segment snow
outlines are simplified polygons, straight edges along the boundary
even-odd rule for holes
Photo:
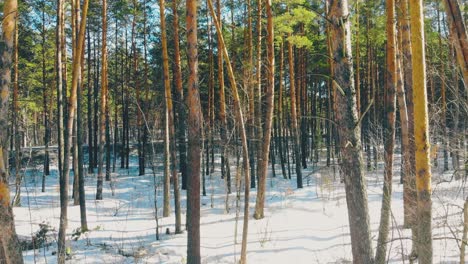
[[[256,190],[251,191],[248,245],[248,263],[343,263],[352,263],[351,248],[344,185],[340,181],[338,171],[334,174],[331,168],[309,168],[304,171],[304,189],[296,189],[296,179],[288,180],[282,179],[281,168],[276,166],[277,178],[268,177],[265,218],[257,221],[252,217],[255,204]],[[154,194],[153,172],[148,168],[145,176],[138,176],[136,159],[131,162],[130,170],[119,169],[113,174],[115,193],[113,197],[109,182],[105,182],[103,201],[95,201],[96,180],[95,175],[86,175],[87,217],[90,231],[83,234],[75,241],[71,239],[75,230],[80,227],[80,215],[79,206],[74,206],[71,199],[68,211],[69,222],[67,232],[67,238],[72,251],[70,263],[186,263],[186,232],[174,236],[174,214],[162,219],[162,167],[157,168],[156,173],[160,241],[155,239]],[[207,196],[202,197],[201,222],[201,245],[202,263],[236,263],[239,258],[242,227],[243,201],[243,190],[241,196],[237,229],[237,239],[235,238],[236,216],[236,198],[235,187],[229,197],[229,213],[225,208],[225,182],[220,177],[219,164],[216,164],[216,171],[210,176],[206,176]],[[443,181],[451,178],[452,172],[440,173],[440,168],[433,168],[433,211],[434,263],[458,263],[459,250],[455,236],[461,239],[462,223],[462,211],[465,193],[461,181]],[[39,224],[46,223],[57,229],[60,215],[57,170],[51,167],[51,175],[47,177],[45,193],[41,193],[41,183],[42,171],[40,165],[28,169],[22,189],[22,207],[14,207],[16,230],[19,235],[30,236],[39,230]],[[407,258],[411,249],[411,231],[403,228],[403,213],[402,186],[399,182],[399,165],[395,165],[392,204],[392,229],[389,236],[389,263],[409,263]],[[383,166],[380,162],[378,170],[367,173],[369,207],[372,235],[375,248],[377,238],[381,203]],[[25,251],[23,255],[26,263],[56,263],[56,244],[54,240],[49,248]],[[182,219],[185,223],[186,192],[182,191]],[[170,234],[166,235],[166,228],[170,229]]]

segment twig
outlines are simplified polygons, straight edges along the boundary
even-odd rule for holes
[[[374,99],[372,99],[370,103],[368,105],[364,112],[363,112],[355,126],[355,128],[359,126],[362,121],[364,117],[370,109],[374,102]]]

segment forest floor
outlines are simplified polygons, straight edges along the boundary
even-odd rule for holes
[[[348,219],[344,187],[340,180],[338,172],[320,163],[319,167],[309,163],[309,168],[304,170],[304,189],[297,189],[294,174],[292,180],[283,179],[280,166],[276,166],[276,178],[269,176],[267,188],[265,218],[261,220],[254,220],[252,216],[255,204],[256,190],[251,191],[247,262],[252,264],[271,263],[352,263]],[[138,176],[136,158],[130,165],[130,170],[118,169],[113,175],[115,192],[113,196],[109,182],[105,182],[104,200],[95,202],[96,180],[95,175],[86,175],[87,220],[90,231],[76,236],[72,236],[80,226],[79,206],[74,206],[71,199],[68,211],[69,220],[67,236],[71,250],[70,263],[186,263],[186,232],[174,235],[174,212],[170,217],[162,218],[162,167],[158,166],[155,174],[158,187],[157,195],[160,241],[155,240],[154,179],[152,170],[148,168],[145,176]],[[202,197],[201,216],[201,245],[202,263],[236,263],[239,258],[242,227],[243,201],[243,190],[241,196],[236,236],[236,194],[233,179],[233,193],[228,196],[229,213],[226,209],[226,182],[220,178],[219,164],[216,164],[214,173],[206,178],[206,196]],[[467,194],[463,182],[452,180],[453,171],[441,173],[442,167],[433,168],[433,231],[434,263],[459,263],[459,243],[457,239],[461,238],[463,201]],[[42,165],[31,166],[27,170],[23,181],[21,207],[14,207],[16,230],[20,236],[30,237],[39,231],[39,224],[46,224],[58,230],[60,212],[58,179],[56,168],[52,170],[46,181],[46,192],[41,193]],[[403,228],[403,189],[400,183],[400,157],[396,157],[393,186],[390,241],[388,245],[390,263],[407,263],[411,248],[411,231]],[[368,197],[373,243],[375,248],[377,239],[382,195],[383,163],[379,162],[378,169],[367,173]],[[36,250],[24,251],[23,255],[26,263],[56,263],[56,244],[53,240],[49,247]],[[186,191],[181,191],[182,219],[185,223]],[[236,167],[232,165],[231,172],[234,178]],[[168,227],[170,234],[165,234]]]

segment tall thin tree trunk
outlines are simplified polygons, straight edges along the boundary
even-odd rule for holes
[[[447,121],[446,108],[447,110],[446,95],[446,84],[445,75],[446,77],[445,68],[445,61],[443,50],[444,47],[442,43],[441,26],[440,7],[441,6],[437,5],[437,11],[438,31],[439,53],[441,65],[439,71],[440,69],[440,96],[442,106],[441,121],[442,135],[443,155],[444,161],[443,170],[445,171],[449,170],[448,160],[449,144]]]
[[[249,154],[249,159],[251,174],[253,181],[251,183],[251,187],[255,186],[255,181],[254,177],[255,173],[255,156],[253,151],[255,144],[255,105],[255,86],[252,79],[253,75],[252,70],[254,66],[253,63],[253,42],[252,9],[252,4],[251,0],[247,0],[247,21],[246,52],[245,56],[247,61],[244,68],[244,86],[246,87],[248,95],[248,115],[247,126],[249,137],[248,142],[250,151]]]
[[[116,81],[114,82],[113,87],[114,115],[113,141],[112,150],[112,172],[115,172],[116,168],[117,157],[117,153],[118,149],[117,148],[119,135],[118,118],[118,108],[119,110],[118,101],[119,103],[118,96],[118,83],[119,77],[116,77]],[[118,18],[115,18],[115,41],[114,43],[116,51],[119,47],[119,43],[118,41],[119,35],[119,22]],[[118,68],[119,62],[119,56],[115,53],[115,60],[116,62],[114,68],[114,72],[115,76],[119,76]],[[144,35],[144,46],[146,52],[146,24],[145,22]]]
[[[262,146],[261,142],[263,141],[263,126],[262,119],[263,121],[262,105],[263,101],[262,94],[262,18],[263,20],[262,11],[263,6],[262,4],[262,0],[257,0],[257,14],[256,29],[257,33],[256,68],[256,78],[254,90],[255,96],[255,130],[255,144],[251,151],[255,153],[252,155],[257,157],[257,160],[253,159],[253,163],[251,165],[251,188],[256,188],[256,179],[258,180],[260,176],[260,163],[262,163]],[[255,162],[257,163],[256,166],[257,170],[255,172]]]
[[[79,181],[78,177],[79,172],[78,149],[77,128],[77,116],[74,117],[73,124],[73,131],[72,133],[74,136],[72,140],[72,148],[73,154],[72,152],[73,164],[73,172],[74,176],[73,179],[73,183],[72,196],[74,205],[79,205]],[[79,7],[80,1],[73,0],[71,4],[72,13],[72,42],[73,46],[72,50],[75,51],[77,43],[76,41],[78,36],[78,30],[77,28],[79,24]],[[82,70],[81,68],[78,84],[78,90],[80,89],[81,81],[81,74]],[[80,55],[76,55],[81,59],[81,53]],[[77,106],[75,110],[77,113]]]
[[[200,176],[201,126],[202,118],[200,100],[198,78],[198,64],[197,11],[197,0],[186,0],[186,19],[187,47],[189,74],[188,85],[188,95],[187,102],[189,111],[188,116],[188,167],[187,176],[188,181],[187,196],[187,232],[187,264],[201,264],[200,245]]]
[[[174,54],[174,76],[176,92],[175,94],[175,98],[177,106],[178,118],[178,128],[177,135],[179,143],[179,160],[180,170],[182,178],[182,189],[186,190],[187,180],[187,164],[186,141],[185,135],[186,131],[186,111],[184,101],[184,96],[182,84],[181,55],[180,57],[179,30],[178,2],[179,0],[173,0],[172,7],[173,14]]]
[[[453,79],[452,83],[453,83],[452,93],[453,93],[456,103],[453,104],[453,125],[452,130],[450,134],[451,138],[451,143],[452,166],[455,173],[455,179],[458,180],[460,179],[462,174],[460,170],[460,141],[464,139],[461,136],[459,131],[460,123],[460,108],[461,96],[459,90],[459,81],[458,74],[456,68],[456,60],[454,52],[453,45],[450,45],[450,60],[452,65]]]
[[[228,150],[228,133],[226,111],[225,87],[224,82],[224,64],[223,53],[218,51],[218,71],[219,93],[219,101],[220,99],[219,107],[220,105],[219,114],[219,118],[221,122],[220,127],[220,135],[222,143],[221,164],[221,177],[223,178],[230,174],[229,170],[230,170]],[[221,4],[220,0],[217,0],[217,16],[221,18]],[[218,50],[222,50],[220,38],[222,37],[218,33]]]
[[[57,0],[56,46],[56,67],[57,75],[56,73],[57,81],[57,107],[58,115],[57,113],[58,123],[58,165],[60,188],[60,195],[61,211],[59,232],[58,245],[59,257],[57,262],[61,264],[65,262],[65,239],[66,219],[66,215],[68,196],[68,186],[64,184],[63,167],[64,143],[63,126],[63,99],[62,95],[63,83],[62,85],[63,80],[62,73],[63,75],[62,50],[62,29],[64,22],[62,19],[63,7],[63,0]]]
[[[264,207],[268,166],[270,147],[272,129],[272,125],[274,102],[274,86],[275,84],[274,79],[275,69],[274,46],[273,17],[271,7],[271,0],[266,0],[267,28],[267,74],[267,84],[265,97],[266,103],[265,128],[262,143],[262,158],[259,162],[260,169],[258,170],[259,174],[258,173],[259,181],[257,195],[254,218],[261,219],[264,217]]]
[[[413,88],[412,65],[412,56],[410,35],[411,35],[409,19],[408,4],[408,0],[400,0],[399,7],[401,14],[398,19],[401,25],[402,39],[401,47],[403,56],[402,58],[404,85],[408,98],[407,102],[408,124],[409,157],[408,173],[406,176],[406,189],[404,186],[404,222],[406,227],[411,227],[413,235],[413,241],[416,241],[415,235],[417,235],[415,222],[416,220],[416,215],[417,197],[415,183],[415,160],[414,121]],[[417,254],[413,245],[413,254]]]
[[[88,174],[93,172],[94,163],[93,165],[94,160],[93,141],[94,143],[93,134],[93,117],[92,113],[93,93],[91,82],[91,71],[92,67],[91,60],[91,36],[89,28],[87,30],[87,51],[88,49],[87,58],[87,68],[88,66],[87,73],[87,115],[88,137]]]
[[[80,22],[79,33],[76,49],[73,54],[72,77],[72,83],[68,108],[68,115],[66,119],[67,123],[66,129],[64,131],[64,155],[63,174],[60,180],[60,195],[61,211],[59,231],[58,250],[58,263],[61,264],[65,263],[65,255],[66,249],[65,240],[67,224],[68,191],[69,177],[69,162],[70,148],[72,141],[72,131],[77,101],[77,93],[79,78],[81,71],[81,55],[83,50],[85,37],[86,22],[89,0],[84,0],[82,17]]]
[[[285,163],[285,157],[283,149],[284,149],[283,130],[284,125],[283,102],[283,87],[284,89],[283,81],[284,59],[284,41],[280,41],[280,54],[279,61],[280,59],[279,76],[279,88],[278,95],[277,118],[278,141],[278,148],[283,176],[284,180],[288,178],[286,171]]]
[[[41,31],[42,37],[42,46],[41,50],[42,54],[42,74],[43,96],[43,109],[44,129],[45,127],[44,136],[44,147],[45,145],[44,154],[44,169],[42,183],[42,192],[45,192],[45,186],[46,176],[50,175],[50,165],[49,152],[50,132],[51,130],[49,126],[49,114],[48,99],[49,95],[46,80],[47,76],[46,69],[46,42],[45,19],[45,0],[42,4],[42,33]]]
[[[449,26],[450,38],[455,47],[456,53],[456,58],[463,76],[464,82],[465,87],[468,87],[468,40],[466,28],[463,17],[458,0],[445,0],[443,1],[447,15],[447,19]]]
[[[396,57],[397,77],[397,87],[396,85],[397,92],[398,106],[400,119],[401,133],[401,181],[400,181],[403,185],[404,190],[403,193],[404,207],[408,206],[408,201],[405,200],[409,198],[408,196],[409,190],[407,190],[410,186],[411,169],[410,168],[410,151],[409,128],[408,112],[407,101],[405,93],[404,79],[403,72],[402,33],[402,24],[401,22],[402,16],[401,13],[398,17],[398,23],[399,27],[397,38],[397,53]],[[401,0],[396,2],[397,7],[401,5]],[[404,223],[410,222],[405,218]]]
[[[18,38],[18,18],[19,17],[15,16],[14,37],[14,49],[13,53],[14,58],[13,91],[13,119],[14,128],[13,128],[15,132],[13,136],[14,137],[15,153],[15,186],[16,188],[14,197],[12,202],[14,206],[21,206],[21,186],[22,176],[20,172],[21,166],[21,135],[20,126],[19,91],[19,74],[18,70],[19,58],[18,45],[19,47]]]
[[[392,190],[393,168],[395,137],[395,121],[396,101],[397,71],[396,49],[397,51],[395,15],[395,4],[394,0],[386,0],[386,13],[387,17],[386,28],[387,43],[386,60],[386,81],[385,108],[386,119],[384,122],[384,131],[385,165],[383,191],[381,214],[378,241],[375,262],[378,264],[384,264],[386,260],[387,246],[387,242],[389,231],[390,222],[391,204]]]
[[[8,133],[0,133],[0,231],[2,235],[0,237],[0,262],[16,264],[23,264],[21,248],[16,233],[13,213],[10,202],[8,182],[8,172],[7,168],[8,158]],[[0,131],[8,131],[8,112],[9,90],[11,79],[11,73],[13,46],[13,42],[18,5],[16,0],[5,0],[3,7],[2,34],[0,41],[0,54],[2,63],[0,65]]]
[[[360,80],[360,41],[359,37],[360,29],[360,24],[359,5],[359,1],[355,0],[356,10],[356,34],[355,38],[356,44],[356,71],[355,76],[356,98],[357,112],[359,117],[361,114],[361,110],[360,85],[361,87]]]
[[[166,108],[167,112],[166,119],[167,124],[166,125],[167,145],[170,152],[170,175],[173,179],[174,191],[175,217],[175,232],[180,234],[181,230],[180,201],[179,186],[177,168],[177,163],[175,137],[174,117],[173,114],[174,113],[173,106],[169,72],[169,66],[167,42],[166,25],[164,12],[165,8],[165,0],[159,0],[160,11],[161,33],[162,37],[161,39],[162,43],[163,59],[164,76],[165,98]]]
[[[107,90],[107,86],[108,82],[107,77],[108,72],[107,71],[108,67],[107,62],[107,0],[102,0],[102,50],[101,85],[101,93],[100,104],[101,108],[100,117],[100,127],[99,131],[100,135],[99,148],[98,173],[97,179],[97,183],[96,200],[102,200],[103,198],[102,193],[104,177],[104,155],[106,140],[106,116]]]
[[[94,168],[98,167],[98,157],[99,159],[98,152],[99,148],[98,141],[98,134],[100,130],[98,126],[99,120],[99,103],[98,105],[99,99],[98,97],[99,93],[99,80],[98,75],[99,77],[100,60],[97,54],[98,54],[99,43],[101,38],[97,37],[97,32],[93,39],[93,55],[94,57],[93,66],[94,71],[93,72],[93,100],[92,98],[93,104],[93,159],[94,157],[93,164],[93,168],[92,172],[94,173]],[[98,43],[96,46],[96,41]]]
[[[80,206],[80,211],[81,231],[85,231],[88,230],[87,224],[86,207],[85,184],[83,170],[83,150],[82,145],[83,145],[82,110],[83,78],[84,80],[84,50],[85,40],[83,39],[81,54],[77,54],[80,58],[81,69],[78,78],[77,90],[76,121],[76,138],[77,164],[76,168],[75,175],[78,179],[78,202]],[[77,17],[76,21],[76,25],[80,25],[79,11],[80,13],[80,1],[76,1],[75,4],[76,15]],[[79,36],[77,31],[77,39]]]
[[[297,188],[303,188],[302,177],[301,158],[300,143],[299,145],[300,140],[300,136],[299,131],[298,124],[296,96],[295,78],[294,71],[294,63],[293,44],[288,41],[288,46],[289,68],[290,93],[291,116],[293,145],[296,167],[296,172]]]
[[[83,90],[84,68],[84,46],[83,48],[81,58],[81,71],[78,89],[77,92],[77,123],[76,136],[77,140],[78,162],[78,183],[79,201],[80,209],[81,231],[83,232],[88,230],[87,222],[86,209],[85,183],[83,169],[83,163],[84,165],[83,156],[83,135],[82,104]],[[86,67],[90,67],[89,63]],[[78,8],[80,3],[77,3]]]
[[[414,88],[413,92],[414,112],[414,126],[415,144],[416,148],[415,153],[416,180],[418,232],[416,242],[418,253],[419,263],[424,264],[432,263],[432,218],[431,183],[430,156],[429,132],[428,111],[426,83],[425,45],[423,11],[423,0],[410,0],[409,4],[411,28],[412,32],[411,36],[412,60],[413,69],[412,73]]]

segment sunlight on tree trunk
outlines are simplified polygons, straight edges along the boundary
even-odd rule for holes
[[[411,37],[413,73],[412,71],[413,81],[414,123],[415,144],[416,148],[415,154],[417,203],[418,234],[416,242],[419,260],[419,263],[424,264],[432,263],[432,219],[431,182],[430,153],[428,112],[426,80],[425,41],[424,31],[423,0],[409,0],[411,28],[412,32]]]

